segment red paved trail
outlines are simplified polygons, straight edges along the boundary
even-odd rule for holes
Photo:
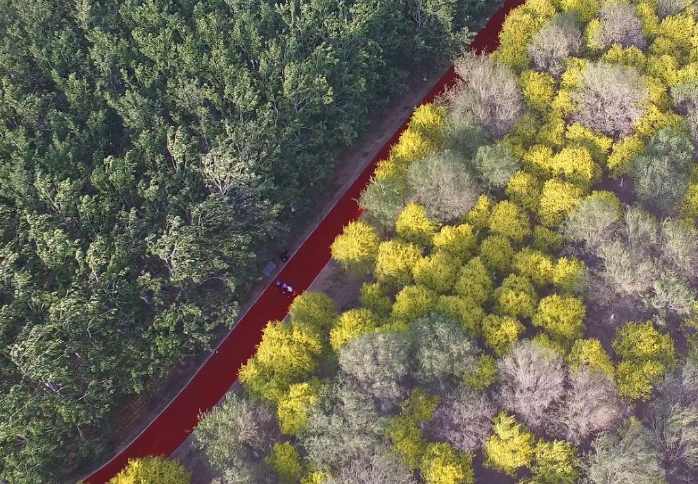
[[[269,320],[282,320],[286,316],[290,300],[280,295],[272,285],[267,288],[211,356],[207,360],[190,382],[150,425],[115,457],[85,480],[92,484],[105,483],[127,464],[128,459],[154,455],[171,455],[187,437],[197,423],[199,414],[210,410],[216,405],[236,380],[240,368],[254,353],[261,339],[262,331]],[[277,277],[290,284],[299,292],[305,291],[331,258],[330,245],[342,231],[345,225],[359,217],[360,211],[356,201],[368,183],[378,161],[387,158],[390,149],[407,125],[405,121],[288,262]],[[523,3],[523,0],[507,0],[475,38],[471,46],[472,50],[488,52],[495,50],[498,44],[498,34],[505,16],[513,8]],[[422,103],[430,102],[456,80],[454,70],[452,66],[424,98]]]

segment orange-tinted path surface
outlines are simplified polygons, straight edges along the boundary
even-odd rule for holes
[[[281,320],[287,315],[290,299],[280,294],[271,283],[216,350],[205,362],[189,383],[146,429],[112,459],[85,480],[92,484],[105,483],[127,464],[128,459],[154,455],[170,455],[179,447],[197,424],[200,414],[213,408],[236,381],[239,369],[254,354],[261,339],[263,329],[269,320]],[[288,283],[298,292],[305,291],[331,258],[330,245],[348,223],[358,218],[361,213],[357,203],[358,198],[369,182],[377,162],[388,157],[390,149],[407,125],[406,120],[301,246],[284,266],[277,278]],[[521,4],[525,0],[507,0],[477,35],[470,46],[472,50],[492,53],[497,48],[499,31],[506,15],[513,8]],[[421,103],[429,103],[455,81],[455,73],[452,66],[424,98]]]

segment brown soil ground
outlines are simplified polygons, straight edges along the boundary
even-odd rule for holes
[[[405,93],[386,105],[382,114],[378,115],[352,147],[347,148],[326,184],[314,200],[307,222],[292,234],[287,248],[291,253],[301,245],[335,203],[363,170],[394,132],[403,122],[444,72],[438,72],[425,81],[419,80],[413,82]],[[102,455],[114,454],[139,434],[148,423],[160,413],[188,382],[208,356],[208,352],[197,355],[184,355],[169,377],[153,384],[141,397],[125,403],[115,416],[113,428],[117,429],[107,441],[107,451]],[[348,276],[334,263],[329,263],[311,286],[312,290],[325,292],[337,301],[338,309],[343,309],[355,304],[355,299],[362,281]],[[182,459],[192,470],[196,483],[211,482],[211,473],[206,464],[196,456],[191,456],[189,438],[172,457]],[[240,310],[241,315],[253,304],[264,289],[275,276],[276,272],[269,276],[261,278],[250,292]],[[222,328],[211,347],[215,346],[228,335],[229,330]],[[99,463],[92,463],[95,468]]]

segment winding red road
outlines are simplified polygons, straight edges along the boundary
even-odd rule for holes
[[[214,352],[210,356],[187,385],[150,424],[147,428],[114,457],[84,480],[92,484],[105,483],[127,464],[128,459],[154,455],[170,455],[182,444],[198,422],[199,415],[212,409],[236,381],[239,369],[254,354],[261,339],[263,329],[269,320],[282,320],[288,312],[289,299],[280,295],[271,283]],[[344,226],[358,218],[361,212],[356,201],[369,182],[377,162],[387,157],[390,149],[407,125],[407,119],[389,140],[286,264],[277,277],[289,283],[299,292],[305,291],[331,258],[330,247],[336,236],[342,232]],[[521,4],[525,0],[507,0],[477,35],[471,45],[474,51],[491,52],[497,48],[499,31],[506,15],[513,8]],[[421,103],[429,103],[455,81],[455,73],[452,66],[424,98]]]

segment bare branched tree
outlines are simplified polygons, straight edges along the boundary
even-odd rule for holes
[[[512,351],[499,362],[500,393],[501,401],[504,407],[515,413],[520,420],[535,430],[543,430],[550,417],[550,411],[565,397],[565,382],[566,372],[562,358],[554,351],[530,340],[524,340],[516,345]]]
[[[462,81],[456,88],[449,93],[448,99],[452,111],[451,116],[456,119],[473,119],[493,137],[500,137],[507,133],[524,112],[524,102],[519,83],[517,78],[509,68],[493,60],[488,56],[468,53],[455,62],[455,68]]]
[[[587,127],[612,137],[624,137],[632,133],[635,123],[643,114],[647,104],[648,90],[641,75],[635,68],[598,62],[587,64],[582,74],[582,88],[574,94],[573,98],[579,108],[573,114],[572,119]]]

